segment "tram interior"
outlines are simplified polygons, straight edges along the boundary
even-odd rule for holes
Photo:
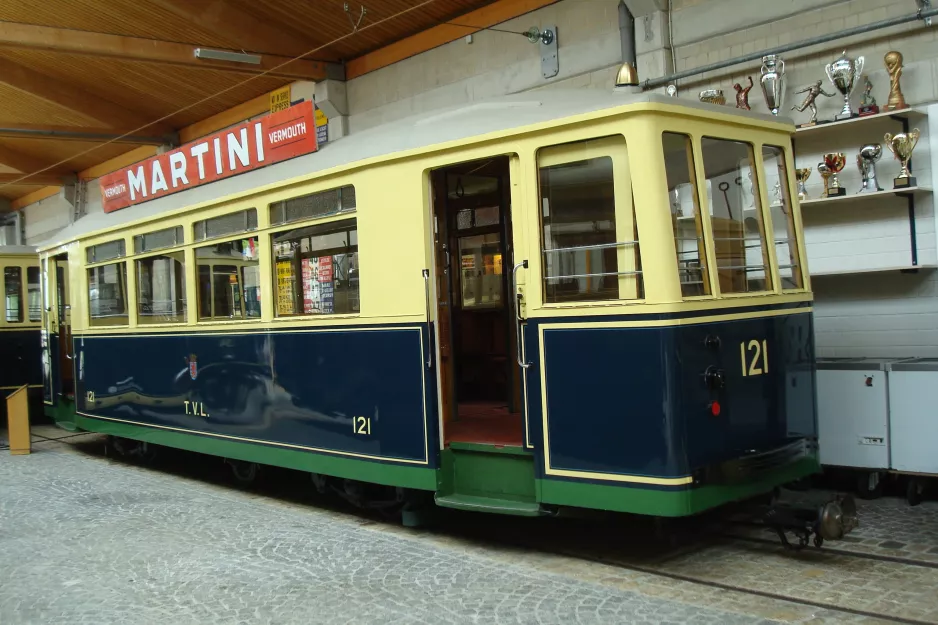
[[[515,335],[510,298],[511,242],[509,161],[507,157],[470,162],[433,172],[434,219],[436,240],[440,357],[446,441],[519,446],[523,444],[523,428],[520,407],[520,377],[511,357],[515,349]]]

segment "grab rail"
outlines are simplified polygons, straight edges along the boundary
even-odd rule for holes
[[[427,357],[426,366],[428,369],[432,368],[432,346],[430,324],[431,326],[430,294],[429,277],[430,273],[429,269],[423,269],[422,274],[425,284],[425,298],[427,318],[428,339],[427,352]]]
[[[519,366],[523,369],[530,368],[531,364],[524,361],[522,322],[520,307],[521,301],[523,296],[517,291],[517,272],[519,268],[528,268],[528,261],[525,260],[513,266],[512,273],[512,291],[515,295],[515,306],[516,318],[517,338],[516,342],[517,348],[517,359]]]

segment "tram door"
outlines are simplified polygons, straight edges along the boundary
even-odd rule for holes
[[[516,339],[513,321],[510,282],[512,263],[510,187],[510,163],[508,157],[496,157],[450,167],[432,172],[439,343],[438,355],[445,441],[523,446],[520,376],[513,357]]]
[[[72,347],[71,318],[71,307],[69,299],[68,270],[68,256],[64,254],[42,260],[44,296],[43,309],[43,351],[44,399],[47,404],[57,405],[63,398],[74,401],[74,373]]]

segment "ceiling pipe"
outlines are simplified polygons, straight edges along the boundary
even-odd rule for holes
[[[775,47],[767,50],[761,51],[679,72],[658,78],[645,80],[642,84],[643,89],[650,89],[666,85],[681,79],[760,59],[764,56],[772,54],[779,54],[852,36],[871,32],[919,20],[926,21],[932,17],[938,17],[938,9],[921,10],[911,14],[899,17],[891,18],[817,37]]]
[[[109,142],[142,145],[178,145],[178,135],[158,136],[125,135],[87,132],[13,128],[6,128],[0,127],[0,136],[29,138],[52,139],[79,140],[94,142]]]

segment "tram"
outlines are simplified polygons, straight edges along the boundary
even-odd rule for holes
[[[4,295],[0,311],[0,422],[6,423],[6,396],[22,386],[27,385],[31,403],[39,406],[39,392],[42,387],[43,376],[41,358],[41,291],[38,253],[36,249],[28,246],[2,245],[0,249],[0,291]]]
[[[582,91],[512,95],[356,133],[306,155],[204,187],[78,221],[39,249],[47,297],[43,322],[53,345],[65,344],[66,359],[52,359],[50,415],[67,427],[110,434],[128,445],[162,445],[211,454],[248,466],[275,465],[310,472],[316,484],[368,505],[431,494],[437,506],[531,516],[577,507],[669,517],[685,516],[765,493],[818,470],[812,306],[800,212],[794,188],[790,121],[764,115],[653,95]]]

